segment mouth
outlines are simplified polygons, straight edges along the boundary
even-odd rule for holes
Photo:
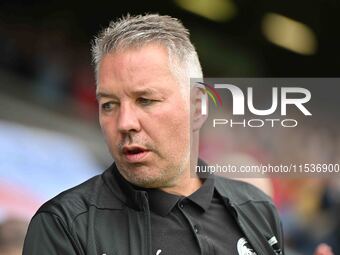
[[[139,146],[124,146],[122,152],[124,157],[128,162],[133,163],[138,163],[144,160],[145,160],[145,158],[149,153],[151,151],[146,148]]]

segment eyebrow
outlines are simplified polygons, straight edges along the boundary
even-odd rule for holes
[[[116,97],[115,95],[111,93],[101,92],[97,92],[96,94],[96,98],[99,99],[104,97],[105,98],[116,98]]]
[[[149,88],[145,88],[140,90],[133,91],[132,94],[136,96],[146,96],[154,94],[158,94],[161,92],[156,90],[152,88],[147,87]]]
[[[146,96],[155,94],[159,94],[161,92],[151,88],[143,88],[145,89],[138,90],[131,92],[131,94],[137,97],[140,96]],[[106,98],[117,98],[117,97],[114,93],[100,92],[100,91],[96,93],[96,98],[99,99],[103,97]]]

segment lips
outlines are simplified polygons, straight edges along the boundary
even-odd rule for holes
[[[122,152],[126,160],[131,163],[137,163],[143,161],[148,154],[151,151],[146,148],[141,146],[124,146]]]

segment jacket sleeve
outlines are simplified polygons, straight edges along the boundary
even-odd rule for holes
[[[25,240],[23,251],[23,255],[47,255],[45,254],[54,255],[78,255],[83,254],[76,248],[76,243],[72,237],[65,224],[60,217],[54,214],[45,212],[42,212],[35,215],[31,221],[28,230]]]

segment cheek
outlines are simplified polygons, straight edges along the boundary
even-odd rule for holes
[[[166,144],[172,145],[179,145],[179,144],[183,145],[188,142],[189,138],[189,113],[182,108],[180,104],[176,104],[180,107],[170,107],[164,111],[159,112],[153,116],[152,121],[149,122],[153,125],[153,129],[160,141],[160,142],[164,143],[164,140],[166,140]]]
[[[101,116],[99,117],[99,121],[101,128],[102,132],[105,137],[105,139],[110,142],[115,134],[115,124],[113,120],[109,118]]]

